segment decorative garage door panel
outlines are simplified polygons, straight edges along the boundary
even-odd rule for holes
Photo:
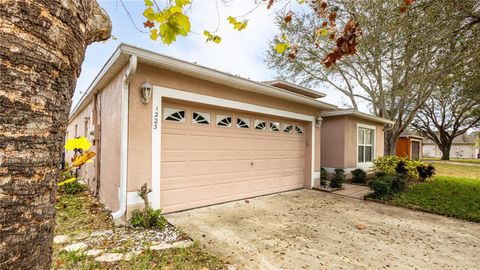
[[[305,124],[300,122],[277,119],[271,117],[227,111],[206,107],[199,107],[170,103],[163,103],[161,172],[161,206],[164,212],[170,212],[234,200],[299,188],[303,188],[305,165]]]

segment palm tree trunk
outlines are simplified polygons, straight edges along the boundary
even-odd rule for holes
[[[111,31],[111,26],[108,16],[98,5],[95,0],[73,0],[69,1],[53,0],[2,0],[0,4],[0,269],[50,269],[51,252],[54,224],[56,183],[61,159],[62,143],[66,128],[71,100],[86,48],[90,43],[108,38]]]

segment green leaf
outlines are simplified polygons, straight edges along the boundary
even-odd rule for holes
[[[322,28],[318,30],[317,33],[322,36],[327,36],[328,34],[328,29],[324,28]]]
[[[144,0],[145,6],[150,7],[154,6],[153,5],[153,2],[150,0]]]
[[[222,41],[221,37],[217,35],[212,35],[209,31],[205,30],[204,30],[203,34],[207,37],[206,42],[212,41],[218,44]]]
[[[236,19],[231,16],[230,16],[226,19],[228,20],[230,24],[234,24],[238,21]]]
[[[275,47],[276,51],[281,54],[285,52],[290,46],[290,44],[288,43],[277,43]]]
[[[156,20],[157,17],[155,12],[154,11],[150,6],[149,8],[145,9],[144,13],[143,11],[143,16],[147,18],[148,20],[152,21]]]
[[[298,0],[296,1],[300,4],[304,4],[305,2],[305,0]]]
[[[171,16],[171,17],[169,21],[169,24],[173,24],[176,26],[173,28],[177,28],[175,32],[180,35],[185,36],[190,32],[190,26],[191,28],[189,17],[188,17],[182,13],[176,13]]]
[[[234,29],[240,31],[246,28],[248,23],[248,20],[245,20],[242,22],[237,21],[234,17],[230,16],[226,19],[230,22],[229,23],[233,25]]]
[[[177,35],[175,31],[170,25],[170,24],[165,23],[165,24],[160,25],[160,33],[163,44],[164,42],[166,45],[170,45],[173,41],[176,41],[176,37]]]
[[[191,1],[189,0],[175,0],[175,5],[181,8],[186,5],[191,4]]]

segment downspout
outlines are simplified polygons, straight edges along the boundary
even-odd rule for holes
[[[127,204],[126,200],[127,196],[127,177],[128,155],[128,120],[129,84],[132,78],[136,71],[137,67],[137,55],[131,55],[130,57],[129,66],[124,76],[122,85],[121,110],[121,126],[120,130],[121,134],[120,144],[120,183],[118,191],[119,208],[116,212],[112,213],[112,218],[117,219],[121,218],[125,215]]]

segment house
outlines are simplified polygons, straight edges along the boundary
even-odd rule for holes
[[[383,126],[393,123],[388,120],[350,110],[342,110],[321,100],[324,94],[283,81],[257,82],[162,55],[129,45],[121,44],[102,69],[71,113],[66,137],[87,136],[94,144],[92,150],[97,152],[96,160],[83,168],[80,176],[94,188],[98,188],[99,197],[113,212],[113,218],[120,218],[143,203],[136,192],[145,182],[154,191],[148,195],[153,208],[161,208],[166,213],[262,195],[303,188],[312,188],[319,180],[321,166],[350,169],[369,166],[374,158],[383,155]],[[67,160],[73,154],[67,152]]]
[[[422,150],[423,137],[412,131],[404,131],[399,137],[397,141],[396,155],[400,157],[405,157],[411,159],[422,159],[422,153],[421,148]]]
[[[468,134],[463,134],[456,137],[453,140],[450,153],[450,158],[462,158],[466,159],[479,158],[480,151],[478,146],[476,144],[478,138],[479,138],[478,134],[474,133]],[[423,145],[423,157],[442,158],[442,153],[438,146],[431,139],[425,139]]]

